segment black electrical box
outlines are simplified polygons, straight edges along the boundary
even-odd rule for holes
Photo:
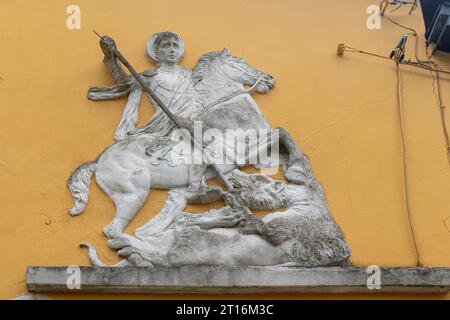
[[[421,4],[426,30],[425,36],[428,44],[435,44],[435,50],[450,52],[450,0],[421,0]]]

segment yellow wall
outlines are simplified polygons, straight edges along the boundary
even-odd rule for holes
[[[25,268],[29,265],[88,265],[86,253],[77,247],[83,240],[95,244],[106,263],[117,261],[115,252],[108,249],[100,229],[114,217],[113,203],[93,183],[88,208],[83,215],[72,219],[66,213],[73,203],[65,185],[69,174],[82,162],[94,159],[111,141],[126,100],[93,103],[85,98],[88,86],[108,86],[113,83],[102,61],[102,54],[92,30],[112,36],[125,56],[140,70],[154,68],[143,54],[147,39],[154,31],[173,30],[184,38],[187,50],[182,65],[192,68],[203,53],[229,47],[232,54],[244,57],[252,65],[275,76],[278,86],[266,96],[260,95],[255,98],[273,126],[283,126],[289,130],[304,152],[310,156],[314,171],[324,188],[333,215],[343,230],[353,251],[351,261],[356,265],[406,266],[415,264],[414,248],[405,209],[399,124],[396,106],[395,66],[391,63],[353,54],[336,57],[336,47],[339,42],[387,55],[404,31],[383,21],[381,30],[370,31],[366,27],[366,8],[377,0],[329,0],[315,1],[293,0],[268,1],[254,0],[203,0],[191,1],[139,0],[126,2],[114,0],[32,1],[15,0],[0,2],[0,242],[2,246],[0,265],[0,298],[12,298],[25,292]],[[450,167],[447,161],[439,113],[432,90],[432,81],[429,72],[402,67],[408,151],[409,183],[413,221],[423,262],[427,266],[450,266]],[[166,198],[164,192],[152,191],[149,200],[128,229],[130,233],[156,213]],[[421,14],[419,9],[411,17],[403,11],[396,12],[397,21],[418,28],[421,39],[420,54],[424,54],[423,37],[424,29]],[[70,3],[81,6],[82,21],[81,30],[70,31],[66,27],[66,8]],[[102,298],[150,298],[187,297],[187,295],[50,295],[59,298],[89,297]],[[328,298],[370,298],[366,295],[250,295],[262,298]],[[450,56],[439,53],[435,58],[446,68],[450,69]],[[444,102],[450,103],[449,80],[442,81]],[[152,113],[146,101],[141,112],[143,124]],[[415,297],[450,298],[448,294]],[[407,295],[372,295],[371,297],[402,297]],[[195,295],[201,298],[216,297]]]

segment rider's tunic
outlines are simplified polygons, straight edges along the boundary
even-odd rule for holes
[[[202,106],[206,105],[207,93],[202,84],[198,83],[194,86],[191,70],[178,66],[174,72],[169,72],[161,69],[145,71],[140,74],[143,80],[173,114],[180,120],[192,119]],[[92,100],[106,100],[128,96],[128,101],[123,114],[116,133],[116,140],[121,140],[126,137],[126,134],[132,132],[137,121],[137,114],[142,90],[134,78],[133,79],[130,75],[126,81],[107,88],[90,88],[88,94],[88,98]],[[138,131],[139,134],[144,133],[165,136],[176,126],[152,98],[152,103],[155,109],[155,113],[146,126]]]
[[[178,67],[176,71],[170,72],[160,69],[151,76],[145,78],[147,83],[152,91],[158,96],[169,110],[174,114],[177,119],[192,119],[196,113],[205,101],[205,97],[197,92],[192,79],[192,71],[182,67]],[[159,106],[152,100],[154,106],[156,111],[152,118],[145,127],[144,133],[156,134],[165,136],[171,132],[175,125]]]

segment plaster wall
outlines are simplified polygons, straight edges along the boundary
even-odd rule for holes
[[[253,66],[275,76],[277,87],[267,95],[256,95],[255,99],[273,126],[282,126],[289,130],[303,151],[310,157],[314,171],[324,188],[332,214],[342,229],[352,249],[351,262],[356,265],[407,266],[416,265],[416,257],[406,210],[394,63],[349,53],[342,57],[335,55],[338,42],[387,56],[404,31],[383,20],[381,30],[369,30],[366,25],[368,5],[379,4],[373,0],[312,1],[296,0],[265,1],[247,0],[218,0],[162,1],[60,0],[32,1],[0,1],[0,241],[2,245],[0,264],[0,298],[13,298],[25,292],[25,269],[27,265],[88,265],[87,255],[77,245],[84,241],[95,244],[101,257],[108,263],[117,262],[116,253],[108,249],[101,229],[113,218],[114,206],[93,182],[87,211],[79,217],[71,218],[66,213],[73,203],[65,184],[70,173],[81,163],[95,158],[111,141],[126,100],[93,102],[86,99],[88,86],[108,86],[113,83],[102,61],[102,54],[93,30],[114,37],[121,51],[138,70],[154,68],[144,54],[147,39],[154,31],[173,30],[184,38],[186,50],[182,65],[192,68],[203,53],[228,47],[232,54],[243,57]],[[440,117],[429,72],[402,66],[403,92],[408,154],[408,181],[412,221],[424,266],[450,266],[450,166],[447,159]],[[165,191],[152,191],[147,203],[127,229],[130,233],[157,212],[165,200]],[[423,20],[419,9],[408,17],[407,10],[399,10],[393,16],[397,21],[417,29],[420,36],[419,55],[425,57]],[[232,298],[369,298],[364,295],[264,294]],[[51,295],[52,298],[187,298],[187,295]],[[66,29],[66,8],[73,3],[81,7],[81,30]],[[141,107],[140,125],[144,124],[153,111],[145,100]],[[449,77],[443,76],[442,89],[444,104],[450,102]],[[450,55],[438,53],[435,58],[443,68],[450,69]],[[449,295],[414,295],[421,298],[449,298]],[[403,297],[407,295],[371,295],[376,298]],[[195,295],[188,298],[221,297],[212,295]],[[408,57],[412,57],[412,37],[409,42]]]

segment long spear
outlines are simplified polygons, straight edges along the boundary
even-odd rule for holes
[[[130,64],[126,59],[118,50],[113,39],[109,37],[105,36],[100,36],[94,31],[103,41],[108,41],[114,54],[130,72],[140,85],[165,113],[176,126],[181,129],[182,128],[186,129],[193,135],[190,128],[186,128],[165,105],[161,100],[147,85],[143,80],[139,74]],[[216,172],[229,191],[233,191],[234,188],[220,168],[212,161],[212,165]],[[195,147],[203,149],[203,146],[199,145],[198,141],[192,138]],[[247,208],[243,208],[247,211],[251,211]]]

